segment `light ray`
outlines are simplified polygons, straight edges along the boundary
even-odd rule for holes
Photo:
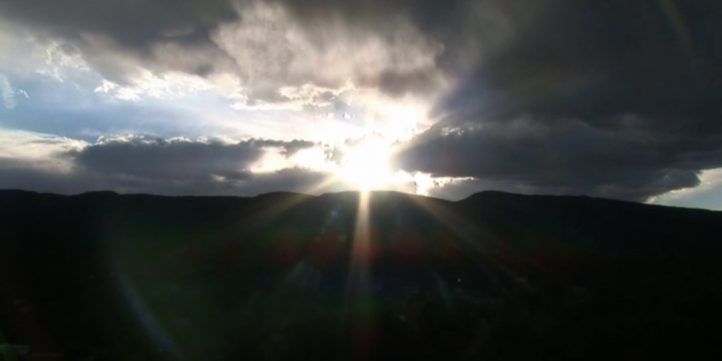
[[[370,207],[370,192],[364,191],[358,193],[357,217],[350,257],[349,272],[343,314],[344,324],[349,327],[354,344],[358,352],[366,352],[373,335],[373,299],[370,286],[371,236],[369,219]]]
[[[368,272],[370,257],[370,236],[369,213],[369,207],[370,193],[367,191],[358,192],[358,203],[355,228],[351,253],[349,276],[349,286],[358,289],[362,289],[368,286],[369,277]]]

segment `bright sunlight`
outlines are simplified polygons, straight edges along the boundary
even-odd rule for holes
[[[393,182],[394,174],[391,168],[390,161],[392,153],[391,146],[382,140],[376,137],[367,137],[360,142],[344,149],[340,167],[338,171],[338,176],[345,181],[356,186],[363,191],[367,191],[383,187]]]

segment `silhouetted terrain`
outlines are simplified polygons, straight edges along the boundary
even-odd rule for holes
[[[289,193],[274,193],[251,198],[215,197],[167,197],[98,193],[64,196],[17,191],[0,191],[0,346],[1,356],[48,360],[238,360],[458,359],[481,360],[644,359],[660,356],[686,357],[705,351],[720,355],[716,329],[722,324],[722,212],[661,207],[581,197],[524,196],[493,192],[480,193],[457,203],[395,193],[372,193],[366,218],[356,193],[329,194],[316,197]]]

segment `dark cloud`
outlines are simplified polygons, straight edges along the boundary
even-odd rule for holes
[[[85,148],[76,155],[75,159],[78,165],[97,171],[112,174],[120,174],[165,179],[186,179],[202,177],[209,178],[215,175],[236,179],[242,179],[247,177],[248,165],[259,158],[263,153],[261,147],[251,142],[245,142],[229,145],[218,142],[202,143],[197,142],[137,139],[129,141],[113,141],[90,146]]]
[[[0,189],[19,189],[69,194],[74,193],[78,193],[93,190],[99,190],[92,187],[93,182],[86,177],[79,176],[77,173],[69,173],[53,170],[46,167],[38,167],[31,163],[14,159],[0,158]]]
[[[92,190],[113,190],[121,192],[166,194],[170,195],[199,194],[252,195],[273,191],[288,190],[305,191],[322,182],[328,175],[304,169],[288,168],[273,172],[254,173],[249,170],[250,166],[261,157],[266,148],[278,148],[286,155],[291,155],[299,150],[313,146],[314,143],[302,141],[249,140],[233,144],[179,140],[168,140],[138,137],[128,140],[118,140],[104,141],[78,150],[58,154],[55,160],[37,162],[8,158],[0,158],[0,188],[18,188],[61,193],[77,193]]]
[[[121,54],[125,57],[135,57],[151,68],[169,65],[170,69],[205,75],[216,66],[227,62],[222,53],[210,42],[209,33],[221,23],[235,20],[238,16],[230,0],[161,0],[101,1],[73,0],[58,2],[42,0],[14,1],[0,1],[0,15],[4,20],[27,28],[36,36],[66,41],[62,49],[69,52],[81,51],[87,61],[109,79],[121,82],[125,81],[131,68],[117,59],[109,59],[108,54],[112,49],[115,55]],[[159,44],[177,44],[181,49],[202,51],[208,53],[200,59],[178,59],[161,64],[151,62],[155,57],[153,47]]]
[[[546,1],[545,10],[529,20],[515,22],[516,35],[495,52],[486,57],[441,107],[449,112],[461,108],[466,112],[473,111],[488,118],[503,118],[526,113],[550,117],[571,116],[594,120],[604,126],[604,118],[627,113],[684,121],[689,127],[698,126],[693,120],[720,116],[718,104],[722,82],[719,60],[722,55],[719,20],[722,15],[722,5],[717,2],[636,1],[632,3],[623,1],[587,2]]]
[[[721,19],[722,6],[719,2],[635,1],[615,1],[593,2],[552,0],[543,2],[529,17],[506,11],[511,25],[508,37],[477,57],[478,61],[462,79],[456,89],[437,105],[435,111],[440,120],[436,125],[413,141],[413,145],[398,157],[402,167],[427,171],[438,175],[473,176],[482,184],[492,184],[505,189],[525,188],[533,192],[582,193],[641,200],[667,191],[696,185],[699,170],[722,166],[722,134],[722,73],[719,66],[722,55]]]
[[[66,194],[74,194],[91,191],[111,190],[123,193],[145,193],[167,195],[224,195],[251,196],[274,191],[291,191],[306,192],[316,187],[328,175],[308,170],[291,168],[263,174],[249,174],[248,179],[223,182],[209,178],[193,178],[168,180],[155,178],[96,172],[86,169],[76,169],[71,172],[60,172],[27,164],[4,164],[4,160],[0,158],[0,189],[21,189]],[[339,189],[328,187],[317,191]]]
[[[314,143],[303,141],[286,142],[271,140],[250,140],[232,144],[222,143],[218,141],[200,142],[181,140],[150,139],[143,137],[137,137],[129,140],[112,140],[89,146],[74,154],[75,163],[90,170],[109,174],[124,175],[135,177],[145,177],[163,180],[208,179],[223,177],[227,180],[240,180],[250,178],[249,166],[263,155],[264,148],[271,147],[281,148],[284,154],[289,155],[301,149],[310,147]]]
[[[646,136],[595,128],[579,120],[559,120],[551,124],[540,122],[532,118],[522,118],[505,122],[489,123],[481,126],[449,128],[436,126],[415,140],[412,147],[398,156],[401,168],[421,170],[439,176],[476,177],[478,189],[496,189],[534,193],[590,194],[608,197],[639,200],[674,189],[698,185],[697,173],[699,161],[709,161],[704,155],[698,155],[697,159],[685,157],[671,149],[650,144]]]
[[[130,49],[146,49],[153,44],[162,41],[171,40],[184,43],[190,43],[208,41],[208,32],[222,22],[235,20],[237,16],[230,1],[226,0],[150,0],[110,1],[70,0],[60,3],[44,0],[11,1],[0,1],[0,9],[4,18],[9,21],[31,25],[34,29],[43,30],[50,34],[73,39],[81,38],[87,34],[100,35],[110,38],[119,44]]]

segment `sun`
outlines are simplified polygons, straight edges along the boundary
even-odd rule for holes
[[[338,176],[346,182],[355,186],[362,191],[368,191],[378,189],[390,185],[393,181],[394,174],[391,168],[392,147],[385,141],[376,137],[366,137],[358,143],[347,147],[343,151],[342,157],[338,171]]]

